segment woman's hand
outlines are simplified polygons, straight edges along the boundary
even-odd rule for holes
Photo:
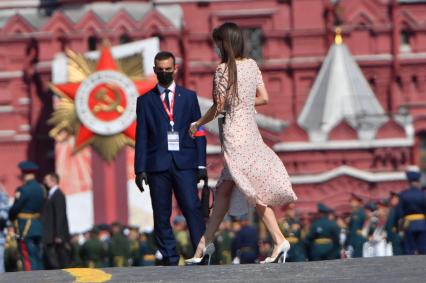
[[[189,134],[193,139],[194,137],[194,136],[198,130],[199,125],[198,121],[191,123],[189,130]]]

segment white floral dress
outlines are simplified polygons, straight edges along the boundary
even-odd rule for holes
[[[237,60],[238,94],[238,100],[231,101],[224,99],[227,85],[227,69],[223,63],[218,66],[214,76],[215,91],[213,95],[216,102],[224,104],[225,120],[223,127],[223,145],[225,164],[218,182],[217,187],[225,180],[233,180],[237,186],[232,195],[229,213],[233,215],[239,215],[247,213],[249,205],[253,206],[257,204],[271,206],[279,206],[295,201],[297,197],[292,189],[289,176],[280,158],[264,143],[255,120],[255,100],[257,87],[264,85],[261,73],[255,61],[251,59]]]

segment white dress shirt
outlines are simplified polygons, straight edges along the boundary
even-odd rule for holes
[[[48,198],[50,199],[55,192],[60,188],[56,185],[57,186],[55,186],[51,188],[50,189],[48,193]]]
[[[169,95],[169,103],[170,107],[172,105],[171,103],[174,98],[174,97],[176,86],[175,82],[173,81],[172,83],[167,89],[171,90],[170,91],[168,95]],[[157,87],[159,91],[160,95],[162,101],[164,101],[165,95],[165,89],[167,88],[162,87],[161,85],[157,84]]]

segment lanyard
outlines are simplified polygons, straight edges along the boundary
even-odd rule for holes
[[[175,93],[174,93],[171,91],[169,92],[173,93],[173,98],[171,99],[170,106],[170,111],[168,108],[164,100],[165,100],[165,97],[162,101],[163,106],[169,118],[172,131],[173,133],[174,131],[174,116],[173,112],[174,106],[174,101]]]

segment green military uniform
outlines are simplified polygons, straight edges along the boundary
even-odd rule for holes
[[[301,262],[306,260],[306,251],[304,243],[302,240],[301,231],[301,226],[299,221],[293,218],[288,217],[283,220],[280,224],[281,230],[285,237],[289,241],[291,248],[287,255],[286,262]]]
[[[231,250],[232,242],[233,238],[231,232],[227,229],[223,229],[218,232],[218,236],[216,237],[215,246],[216,250],[212,257],[212,264],[230,264],[232,261]]]
[[[141,235],[140,246],[141,265],[144,266],[151,266],[155,265],[156,261],[155,255],[156,249],[153,233],[145,233]]]
[[[130,241],[130,257],[132,261],[132,266],[141,266],[141,258],[140,247],[140,243],[138,239],[135,239]]]
[[[402,247],[402,241],[400,236],[398,232],[398,221],[397,212],[395,207],[390,207],[388,217],[385,226],[387,235],[387,239],[392,245],[393,255],[401,255],[403,254]]]
[[[130,257],[130,243],[128,239],[120,232],[116,233],[114,233],[111,238],[111,241],[109,247],[109,251],[110,263],[111,261],[113,267],[123,267],[128,266],[128,261]]]
[[[41,245],[42,229],[42,225],[40,220],[40,216],[42,211],[46,194],[43,188],[36,180],[31,178],[29,174],[34,174],[38,169],[38,165],[32,162],[24,161],[17,166],[21,169],[24,180],[26,180],[24,184],[16,190],[14,203],[9,212],[9,218],[15,225],[16,231],[18,238],[18,246],[23,265],[23,270],[27,271],[43,269]]]
[[[353,252],[352,257],[362,257],[362,253],[363,245],[364,244],[366,240],[363,236],[362,234],[362,230],[364,223],[366,219],[366,215],[363,207],[356,209],[352,214],[350,219],[349,226],[348,245],[353,247]]]
[[[189,258],[194,254],[193,249],[190,240],[189,232],[186,230],[182,230],[174,233],[176,241],[176,250],[178,254],[180,257],[179,264],[183,265],[185,259]]]
[[[309,233],[306,238],[309,245],[310,255],[310,259],[314,261],[319,260],[325,260],[336,259],[336,254],[335,250],[339,248],[339,228],[336,222],[329,219],[327,214],[332,211],[322,203],[318,204],[318,209],[321,214],[320,218],[313,222],[310,229]]]
[[[98,237],[98,231],[92,231],[90,239],[85,242],[82,246],[80,250],[80,256],[83,261],[85,266],[91,268],[100,268],[105,267],[106,248],[104,244]]]
[[[79,242],[76,240],[72,241],[71,241],[70,245],[71,249],[71,260],[70,267],[80,267],[82,266],[82,262],[80,256],[80,250],[81,248]]]
[[[364,242],[365,243],[366,239],[362,236],[362,231],[366,218],[365,209],[361,206],[360,207],[356,207],[353,211],[351,215],[350,220],[348,227],[348,232],[347,245],[352,248],[351,257],[362,257],[363,247]],[[356,200],[356,201],[360,202],[363,200],[355,194],[352,194],[352,201]]]

